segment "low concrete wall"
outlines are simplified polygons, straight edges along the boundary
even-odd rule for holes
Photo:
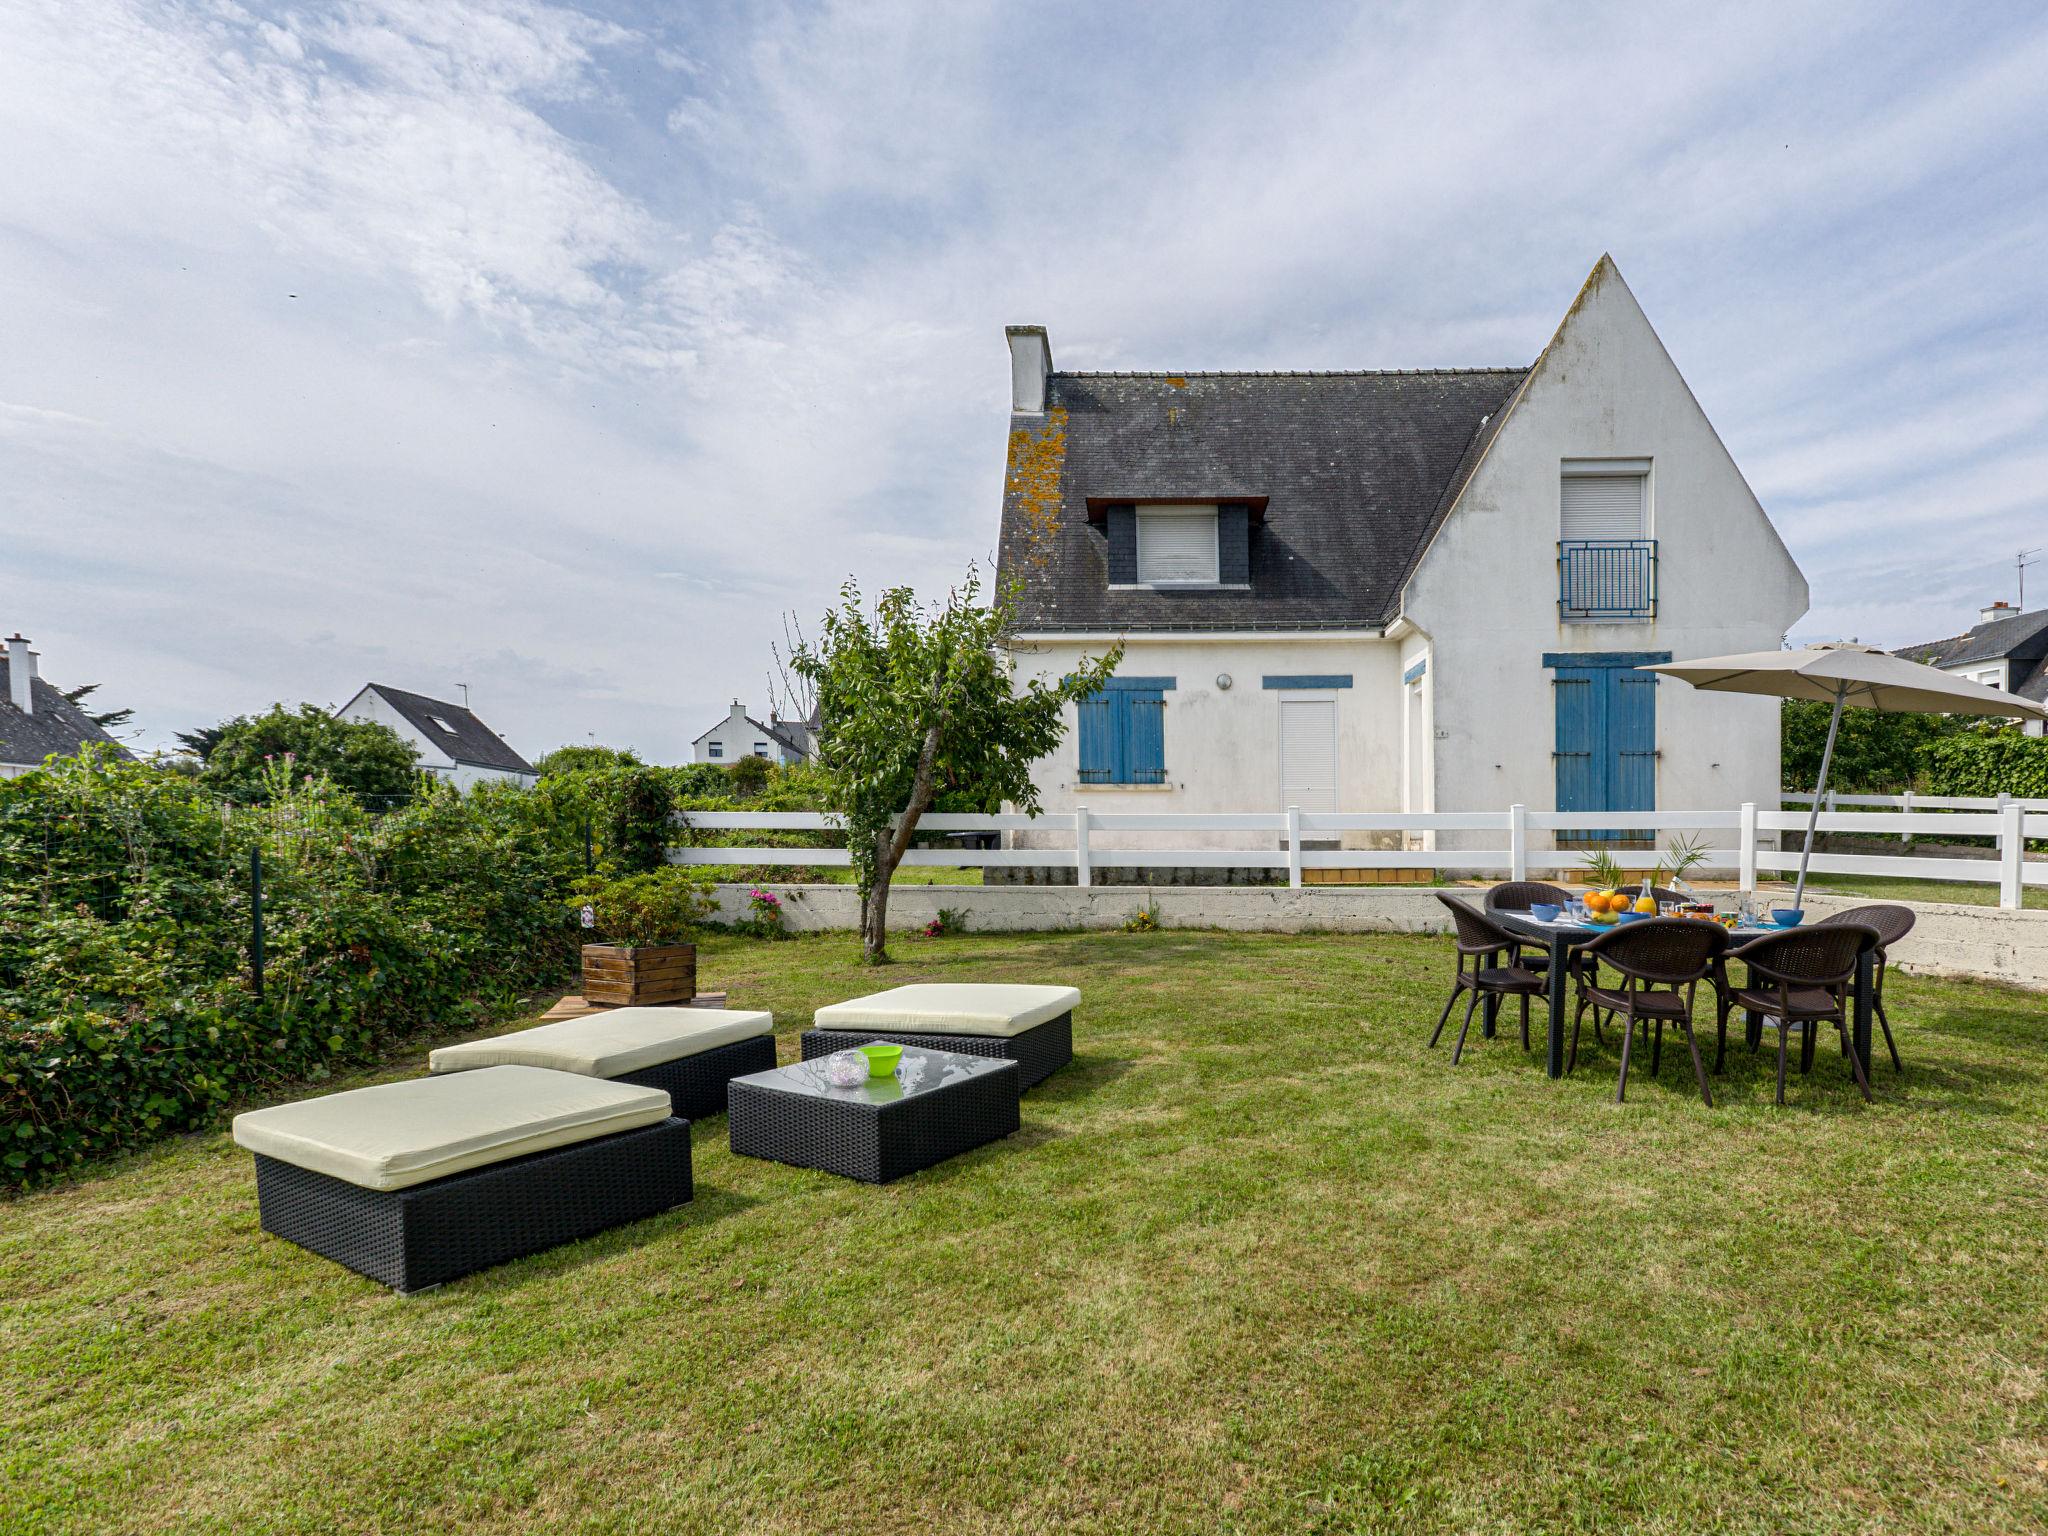
[[[1448,922],[1434,889],[1356,888],[1113,887],[897,886],[890,897],[890,927],[904,931],[924,926],[944,907],[960,914],[971,933],[1118,929],[1140,909],[1153,906],[1163,927],[1249,931],[1444,932]],[[1893,953],[1894,962],[1907,971],[1970,977],[2048,990],[2048,913],[1946,903],[1916,905],[1916,929]],[[785,926],[798,933],[858,928],[858,903],[851,885],[826,884],[765,886],[784,898]],[[717,886],[718,917],[730,921],[746,917],[749,886]],[[1865,902],[1858,898],[1812,893],[1806,901],[1812,919]],[[1478,900],[1477,887],[1450,893]]]

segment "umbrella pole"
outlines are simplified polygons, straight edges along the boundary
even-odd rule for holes
[[[1794,907],[1803,904],[1803,895],[1817,822],[1844,707],[1847,684],[1842,682],[1837,687],[1819,775],[1810,812],[1795,889]]]

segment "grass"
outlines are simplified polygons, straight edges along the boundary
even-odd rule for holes
[[[1738,1051],[1709,1111],[1671,1060],[1615,1106],[1611,1047],[1554,1084],[1506,1033],[1456,1067],[1424,1045],[1451,963],[1442,939],[1165,933],[904,940],[888,980],[1072,978],[1084,991],[1076,1063],[1028,1096],[1020,1135],[885,1189],[729,1155],[720,1119],[697,1127],[697,1199],[681,1210],[405,1300],[258,1232],[249,1162],[221,1133],[184,1139],[83,1182],[7,1204],[0,1225],[0,1530],[47,1532],[1778,1532],[2035,1532],[2048,1523],[2048,1055],[2038,996],[1900,975],[1889,990],[1909,1071],[1878,1070],[1878,1105],[1860,1103],[1830,1045],[1779,1111],[1760,1063]],[[846,939],[707,943],[702,974],[795,1028],[817,1004],[875,988]]]
[[[1997,906],[2000,887],[1994,882],[1985,884],[1874,876],[1809,874],[1808,887],[1834,893],[1908,904],[1949,903]],[[2026,886],[2022,888],[2023,907],[2033,910],[2048,910],[2048,887]]]

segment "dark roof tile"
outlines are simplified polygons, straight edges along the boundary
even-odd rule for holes
[[[534,776],[538,771],[467,708],[373,682],[368,686],[394,708],[428,740],[458,764]]]
[[[65,699],[61,691],[40,677],[31,680],[32,713],[25,714],[13,705],[9,677],[9,661],[0,654],[0,763],[36,766],[52,755],[71,756],[88,741],[111,745],[122,758],[132,755],[80,707]]]
[[[1395,616],[1402,584],[1478,459],[1484,428],[1492,425],[1528,370],[1514,368],[1340,373],[1051,374],[1046,414],[1013,422],[999,548],[1002,572],[1022,580],[1018,622],[1027,630],[1377,627]],[[1088,499],[1264,500],[1264,516],[1252,529],[1250,590],[1109,591],[1105,535],[1088,520]]]

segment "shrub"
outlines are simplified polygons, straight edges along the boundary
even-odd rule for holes
[[[1977,726],[1946,736],[1932,749],[1926,783],[1929,793],[1940,796],[1991,797],[2003,793],[2016,798],[2048,798],[2048,738],[2028,736],[2013,726]]]
[[[302,705],[294,712],[277,703],[268,713],[225,721],[205,758],[201,781],[218,795],[241,804],[259,803],[275,795],[294,778],[275,769],[290,763],[300,784],[308,777],[327,779],[376,809],[399,805],[411,798],[421,781],[417,750],[390,729],[377,723],[341,719],[313,705]]]
[[[516,813],[514,798],[429,788],[403,810],[374,818],[329,778],[271,785],[258,809],[227,809],[193,780],[91,752],[0,785],[0,1179],[24,1185],[163,1134],[205,1126],[237,1098],[364,1060],[407,1034],[477,1023],[528,989],[565,976],[573,961],[572,928],[561,910],[562,886]],[[260,999],[250,985],[250,853],[264,860],[266,987]]]
[[[568,905],[582,915],[587,909],[592,925],[584,931],[587,941],[634,948],[687,942],[712,911],[711,883],[676,867],[618,877],[593,877],[577,882]]]
[[[730,784],[731,793],[738,799],[753,799],[767,786],[773,772],[767,760],[758,756],[748,755],[738,759],[725,770]]]
[[[1935,747],[1963,728],[1960,720],[1944,716],[1881,712],[1853,706],[1844,710],[1829,773],[1829,785],[1843,793],[1893,794],[1916,787],[1932,761]],[[1815,701],[1789,700],[1783,703],[1781,775],[1786,787],[1795,792],[1810,792],[1818,776],[1833,706]]]

